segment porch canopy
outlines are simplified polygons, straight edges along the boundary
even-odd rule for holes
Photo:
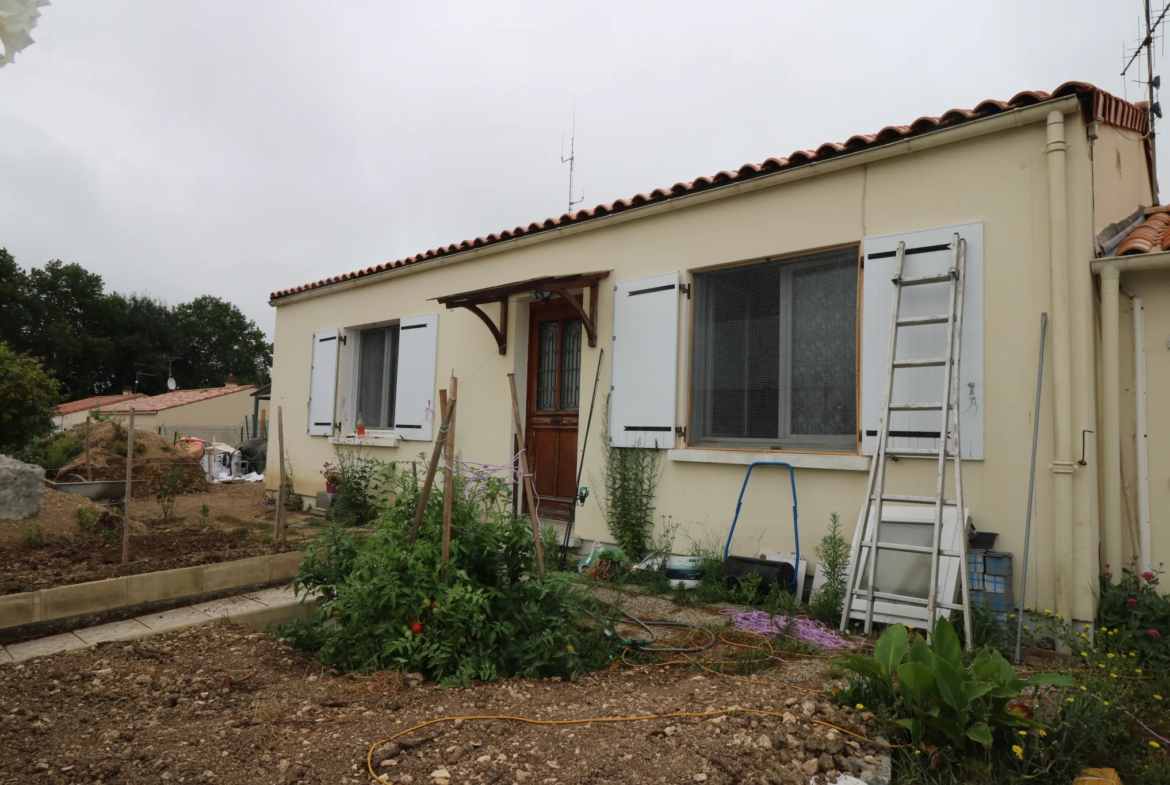
[[[597,335],[596,326],[599,282],[609,276],[607,271],[563,276],[542,277],[473,291],[433,298],[450,309],[465,308],[480,318],[490,330],[498,345],[499,354],[506,355],[508,328],[508,301],[511,296],[523,293],[557,295],[569,302],[579,313],[591,347],[595,347]],[[586,288],[590,291],[588,314],[579,301],[571,295],[570,290]],[[499,303],[499,325],[479,307],[488,303]]]

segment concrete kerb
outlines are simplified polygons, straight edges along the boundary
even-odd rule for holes
[[[234,589],[289,581],[295,576],[304,554],[300,550],[258,557],[51,588],[32,592],[0,596],[0,630],[106,612],[179,598],[192,597]]]

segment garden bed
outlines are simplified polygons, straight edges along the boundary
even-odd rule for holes
[[[410,749],[376,748],[373,764],[388,782],[433,785],[432,774],[445,768],[451,783],[656,783],[809,782],[809,773],[881,754],[878,748],[811,722],[815,718],[869,736],[873,726],[807,692],[779,684],[753,684],[718,677],[687,667],[606,670],[574,681],[509,679],[450,690],[385,673],[362,678],[341,676],[265,636],[236,627],[215,625],[149,638],[136,647],[117,643],[0,668],[0,782],[211,782],[223,785],[266,783],[317,785],[368,785],[366,759],[371,743],[422,722],[451,715],[510,715],[545,720],[711,711],[737,706],[772,710],[788,718],[741,714],[548,727],[496,720],[439,723],[404,738]],[[752,678],[786,678],[783,665]]]

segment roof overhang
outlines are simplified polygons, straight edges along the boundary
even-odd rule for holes
[[[1107,268],[1113,268],[1120,272],[1145,271],[1151,270],[1170,269],[1170,252],[1148,253],[1095,259],[1090,262],[1090,268],[1093,274],[1099,274]]]
[[[504,240],[325,284],[271,299],[268,305],[277,307],[382,281],[392,278],[477,259],[531,245],[669,212],[755,191],[972,139],[1044,121],[1051,112],[1058,111],[1065,115],[1080,112],[1082,99],[1076,95],[1067,95],[912,136],[903,137],[887,143],[808,162],[772,173],[719,185],[586,220]]]
[[[591,347],[595,347],[597,338],[596,324],[597,318],[598,284],[609,275],[608,270],[564,276],[547,276],[456,294],[433,298],[450,309],[463,308],[473,313],[484,322],[491,332],[497,343],[499,354],[506,355],[508,326],[508,302],[512,296],[520,294],[559,296],[571,304],[579,313]],[[571,294],[572,289],[590,289],[589,311]],[[479,306],[492,303],[499,303],[499,325],[495,323]]]

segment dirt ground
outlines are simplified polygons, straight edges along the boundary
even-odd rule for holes
[[[213,484],[204,491],[179,495],[174,518],[163,521],[158,503],[152,499],[135,499],[132,505],[131,565],[121,568],[121,525],[104,536],[80,530],[77,507],[105,508],[84,498],[46,488],[43,514],[30,520],[0,523],[0,562],[6,566],[0,572],[0,595],[148,572],[220,562],[275,552],[270,542],[275,509],[265,504],[262,483]],[[300,513],[287,513],[290,548],[315,530],[309,527],[318,521]],[[29,550],[20,532],[32,524],[40,525],[45,535],[45,546]],[[205,503],[209,510],[205,528],[201,508]]]
[[[135,448],[133,475],[136,480],[144,480],[143,487],[135,489],[135,495],[149,493],[149,487],[156,481],[155,472],[170,469],[178,470],[184,475],[183,488],[189,491],[204,490],[208,487],[204,474],[197,459],[180,446],[174,446],[166,439],[150,431],[137,429],[134,434]],[[125,425],[119,421],[112,420],[93,424],[89,432],[89,452],[83,451],[66,464],[57,475],[57,482],[69,482],[92,476],[93,480],[118,479],[124,480],[126,476],[126,456],[117,453],[119,443],[124,454],[127,435]],[[86,430],[82,427],[71,430],[68,434],[84,443]]]
[[[0,667],[0,783],[168,783],[360,785],[374,782],[366,770],[366,754],[373,743],[418,724],[447,716],[514,716],[544,720],[627,717],[675,712],[710,712],[737,706],[772,711],[781,716],[736,714],[549,726],[498,719],[440,722],[375,749],[372,760],[385,782],[421,785],[542,783],[807,783],[811,774],[841,771],[879,751],[876,746],[813,721],[822,721],[871,738],[874,727],[851,710],[834,708],[818,694],[772,681],[795,678],[782,666],[750,676],[761,685],[715,676],[688,666],[620,668],[585,676],[575,682],[509,679],[464,689],[445,689],[393,673],[357,678],[331,671],[262,634],[223,624],[149,638],[136,645],[102,644],[93,649]],[[816,689],[823,677],[815,673],[800,679],[805,690]]]

